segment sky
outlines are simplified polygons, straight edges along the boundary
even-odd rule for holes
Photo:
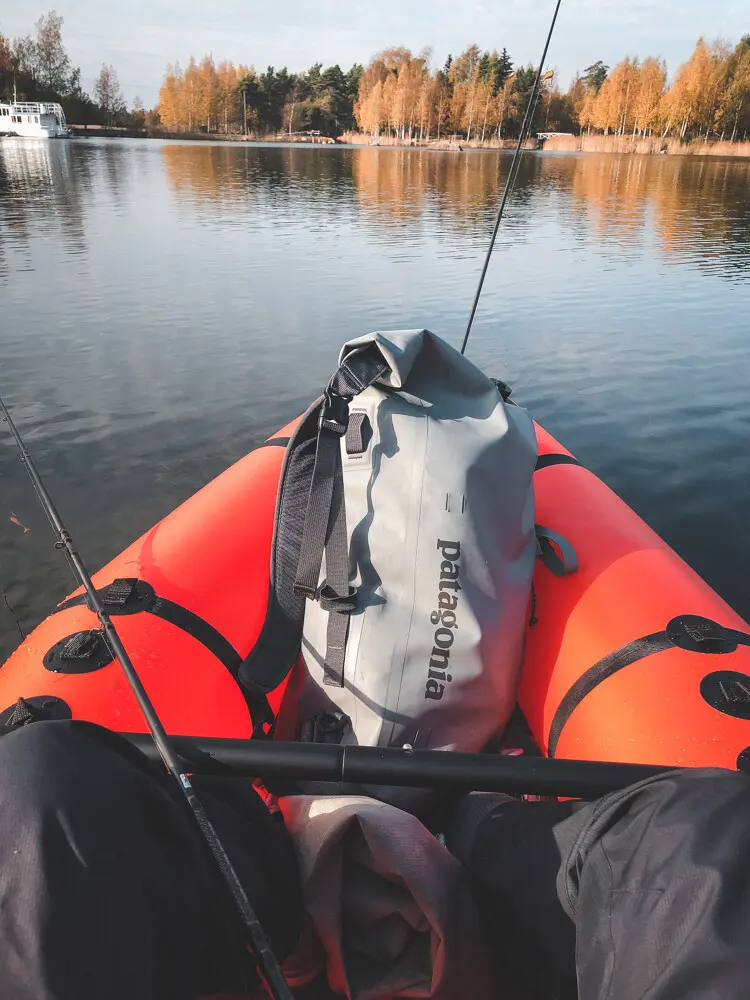
[[[330,0],[104,0],[48,0],[64,18],[64,40],[73,64],[81,67],[84,89],[90,89],[103,61],[115,66],[129,103],[138,94],[147,106],[154,106],[166,64],[211,53],[216,61],[227,59],[261,68],[287,66],[290,71],[302,70],[318,61],[347,68],[354,62],[366,63],[378,49],[401,44],[417,52],[429,45],[436,65],[475,42],[484,49],[506,47],[515,64],[539,61],[555,0]],[[547,63],[558,70],[565,87],[575,72],[600,59],[611,66],[626,55],[665,57],[670,73],[688,57],[699,34],[734,42],[750,30],[750,5],[744,0],[563,0]],[[34,21],[50,8],[33,0],[0,0],[0,33],[11,37],[32,32]]]

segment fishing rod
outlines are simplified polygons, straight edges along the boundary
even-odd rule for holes
[[[526,109],[518,140],[514,152],[504,190],[495,220],[492,236],[487,250],[460,351],[463,355],[466,349],[484,282],[500,225],[502,221],[506,205],[514,186],[522,155],[524,143],[530,129],[542,79],[544,64],[562,0],[557,0],[531,94]]]
[[[64,552],[76,578],[86,591],[89,608],[96,614],[101,626],[103,639],[112,654],[119,662],[146,721],[153,742],[163,763],[180,789],[198,829],[225,883],[249,940],[260,976],[274,1000],[293,1000],[293,996],[283,976],[266,934],[224,847],[195,791],[183,764],[173,748],[171,742],[111,619],[102,603],[86,566],[59,514],[47,490],[1,396],[0,413],[7,423],[29,477],[43,509],[57,537],[56,547]]]

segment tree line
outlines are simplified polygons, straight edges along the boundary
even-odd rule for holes
[[[61,102],[69,120],[77,123],[162,127],[169,131],[266,134],[315,132],[334,137],[351,129],[408,143],[453,137],[481,142],[518,136],[536,73],[534,66],[515,66],[506,48],[485,50],[474,44],[433,70],[429,48],[416,55],[404,47],[389,48],[375,55],[366,67],[356,64],[345,72],[338,64],[324,69],[320,62],[298,74],[269,66],[264,72],[225,61],[216,64],[211,56],[168,67],[160,89],[158,107],[148,112],[137,97],[128,111],[114,67],[103,64],[90,96],[81,87],[81,69],[72,65],[62,39],[63,18],[53,10],[36,21],[34,34],[12,39],[0,35],[0,100],[11,100],[15,83],[19,100],[53,100]],[[699,39],[692,54],[669,81],[665,62],[658,58],[625,58],[611,69],[599,60],[589,66],[563,91],[554,70],[545,73],[531,123],[532,132],[561,132],[735,140],[750,139],[750,34],[734,45]]]
[[[569,96],[579,129],[607,134],[640,136],[659,135],[663,137],[744,140],[750,138],[750,35],[745,35],[734,48],[721,41],[709,43],[700,37],[690,58],[679,67],[672,81],[668,85],[666,64],[653,56],[645,59],[625,58],[610,71],[600,62],[589,68],[588,74],[576,79],[570,89]]]
[[[210,55],[198,62],[192,57],[184,70],[170,65],[160,91],[158,111],[163,126],[171,130],[218,132],[248,131],[254,134],[316,132],[335,137],[353,128],[375,137],[388,136],[406,143],[453,137],[480,142],[518,136],[537,70],[532,65],[515,67],[506,49],[483,50],[473,44],[455,58],[449,56],[441,68],[433,71],[429,49],[415,56],[408,48],[394,47],[377,54],[366,67],[355,65],[345,73],[338,65],[323,69],[320,63],[299,74],[271,68],[260,74],[252,67],[223,62],[216,65]],[[740,140],[750,137],[750,36],[745,36],[736,46],[699,39],[692,54],[669,82],[665,62],[657,58],[626,58],[611,69],[599,60],[577,75],[567,90],[561,89],[555,71],[545,72],[531,125],[533,132],[599,132],[604,134]]]
[[[168,130],[223,132],[248,131],[259,135],[282,131],[293,134],[308,131],[334,136],[354,127],[353,107],[357,96],[362,67],[356,64],[345,73],[338,64],[324,69],[319,62],[302,73],[289,73],[286,68],[277,71],[271,66],[261,74],[252,67],[225,62],[216,65],[210,55],[197,62],[192,56],[184,70],[177,65],[169,65],[160,90],[158,109],[161,124]]]
[[[81,69],[73,65],[65,49],[62,33],[64,19],[54,9],[36,20],[34,33],[11,39],[0,33],[0,101],[9,102],[15,93],[19,101],[48,101],[62,104],[68,121],[84,125],[94,124],[142,127],[146,124],[147,114],[140,99],[136,98],[129,112],[123,96],[116,70],[111,65],[103,64],[94,84],[93,95],[86,94],[81,85]]]
[[[532,131],[566,132],[595,131],[605,134],[741,140],[750,137],[750,34],[735,46],[699,39],[691,56],[668,83],[666,64],[658,58],[625,58],[611,70],[599,60],[577,75],[566,91],[561,90],[554,70],[544,74],[532,121]],[[450,134],[469,141],[518,136],[537,72],[532,66],[515,68],[506,50],[482,51],[474,44],[434,73],[429,70],[429,52],[416,57],[406,48],[389,49],[375,56],[362,74],[354,114],[361,130],[375,136],[388,135],[404,141],[437,138]]]

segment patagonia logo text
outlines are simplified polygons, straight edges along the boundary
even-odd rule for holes
[[[441,553],[440,573],[438,597],[438,608],[431,613],[430,620],[436,627],[433,640],[433,646],[428,667],[428,676],[425,687],[425,699],[441,700],[446,686],[453,680],[449,670],[451,650],[454,640],[455,631],[458,627],[456,612],[458,601],[458,595],[462,588],[459,583],[460,565],[460,543],[438,539],[437,548]]]

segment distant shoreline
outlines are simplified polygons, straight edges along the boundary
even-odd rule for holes
[[[654,136],[645,138],[627,136],[581,135],[552,137],[544,141],[543,148],[548,151],[565,152],[608,153],[646,155],[678,155],[750,158],[750,141],[741,142],[693,140],[682,142],[678,139]]]
[[[468,150],[505,150],[515,148],[516,139],[469,140],[457,138],[403,141],[390,136],[373,137],[363,133],[345,133],[337,138],[282,134],[259,136],[237,134],[170,132],[161,129],[147,130],[110,129],[100,127],[88,128],[72,125],[71,129],[77,138],[93,137],[112,138],[148,138],[187,142],[231,142],[275,145],[280,144],[343,145],[373,148],[408,149],[423,149],[429,151],[460,152]],[[555,152],[728,157],[750,159],[750,141],[739,142],[698,140],[682,141],[675,138],[590,135],[550,137],[544,140],[528,139],[523,147],[527,150],[541,150]]]

